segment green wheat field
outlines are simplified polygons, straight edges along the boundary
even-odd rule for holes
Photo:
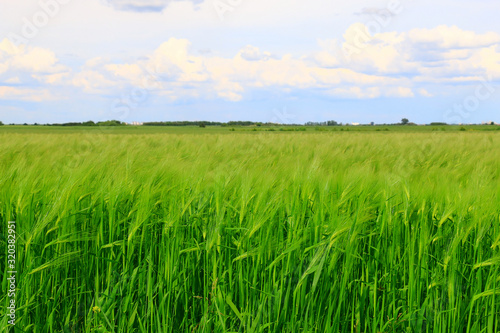
[[[6,127],[0,130],[0,279],[2,284],[0,330],[14,332],[460,332],[500,332],[500,131],[445,129],[335,130],[290,132],[220,128],[91,130],[51,128],[27,129]],[[17,249],[16,329],[7,323],[7,221],[16,221]]]

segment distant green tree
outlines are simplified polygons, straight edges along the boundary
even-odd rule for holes
[[[98,122],[97,125],[102,126],[123,126],[126,124],[116,120],[108,120],[110,121],[106,121]]]
[[[0,126],[3,126],[4,125],[2,121],[0,121]]]
[[[401,124],[403,125],[407,125],[409,122],[410,121],[406,118],[404,118],[401,120]]]

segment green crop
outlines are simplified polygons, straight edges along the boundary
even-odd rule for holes
[[[2,284],[0,330],[7,331],[6,239],[7,221],[17,221],[17,332],[427,332],[500,332],[500,185],[500,137],[498,132],[426,132],[280,131],[207,133],[200,129],[191,133],[73,133],[69,131],[0,133],[0,280]]]

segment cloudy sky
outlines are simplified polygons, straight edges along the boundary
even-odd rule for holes
[[[206,120],[221,121],[238,120],[269,121],[287,123],[333,120],[344,122],[379,123],[397,122],[404,117],[419,123],[442,121],[454,123],[500,122],[500,21],[496,17],[500,11],[499,0],[388,0],[382,1],[288,0],[0,0],[0,120],[6,123],[36,123],[116,119],[124,121]]]

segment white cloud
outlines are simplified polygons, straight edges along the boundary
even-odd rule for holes
[[[170,40],[162,44],[153,54],[147,66],[151,66],[154,70],[154,72],[168,78],[168,80],[176,80],[182,82],[197,82],[206,81],[208,78],[204,68],[202,58],[190,55],[189,50],[190,42],[185,39],[181,39],[171,38]]]
[[[222,98],[231,101],[239,101],[243,98],[241,94],[238,94],[244,91],[243,87],[238,83],[232,82],[231,83],[228,79],[224,79],[219,81],[215,87],[216,92],[217,90],[217,95]]]
[[[12,78],[16,79],[16,83],[28,85],[32,84],[36,80],[48,83],[56,83],[58,75],[68,74],[70,68],[60,64],[54,53],[50,50],[37,47],[31,47],[23,45],[17,46],[12,43],[8,39],[4,39],[0,44],[0,82],[9,83],[13,83]]]
[[[50,91],[46,89],[37,89],[19,88],[7,86],[0,86],[0,100],[18,100],[34,102],[42,102],[50,100],[54,100],[58,98],[52,95]]]
[[[423,47],[444,49],[467,48],[473,48],[486,47],[500,43],[500,34],[493,32],[489,32],[482,34],[478,34],[472,31],[465,31],[455,26],[450,26],[442,25],[432,29],[414,29],[409,32],[408,38],[411,43],[419,47]]]
[[[98,94],[105,94],[109,92],[107,89],[117,87],[117,83],[109,79],[103,74],[97,71],[93,70],[84,70],[83,72],[77,73],[71,81],[74,86],[82,88],[85,92],[89,93]]]
[[[112,73],[116,76],[133,82],[138,82],[144,74],[143,70],[142,70],[138,64],[106,64],[103,68]]]
[[[414,29],[408,32],[397,33],[393,32],[376,34],[372,36],[367,32],[367,28],[361,23],[356,23],[348,28],[342,41],[332,40],[319,42],[323,50],[313,55],[312,60],[321,67],[349,68],[359,73],[368,73],[386,76],[404,76],[422,81],[452,80],[461,77],[483,77],[488,74],[500,78],[500,34],[491,32],[482,34],[462,30],[456,27],[440,26],[433,29]]]
[[[5,65],[12,69],[27,71],[33,73],[52,73],[65,70],[65,67],[58,64],[58,60],[53,52],[49,50],[37,47],[28,47],[23,45],[19,46],[15,45],[7,39],[4,39],[0,44],[0,61]]]
[[[47,85],[72,86],[91,94],[114,94],[133,87],[145,89],[173,101],[181,99],[221,99],[229,101],[241,101],[250,96],[250,91],[262,89],[288,94],[299,91],[345,98],[373,98],[386,97],[411,98],[416,96],[433,97],[440,90],[432,89],[433,93],[429,93],[425,84],[445,84],[468,83],[479,81],[487,75],[500,78],[500,35],[494,33],[476,34],[453,27],[440,26],[433,29],[415,29],[408,32],[389,32],[368,36],[359,36],[367,29],[361,24],[355,24],[347,29],[343,41],[319,40],[320,51],[304,52],[302,56],[284,55],[280,57],[252,45],[243,46],[233,57],[218,56],[213,53],[195,55],[191,50],[191,42],[186,39],[170,38],[149,54],[136,61],[120,62],[103,57],[98,57],[87,60],[79,72],[74,73],[60,63],[51,50],[21,46],[17,47],[4,40],[0,45],[0,82],[15,84],[25,83],[27,72],[32,80]],[[355,47],[355,52],[347,58],[340,48]],[[432,50],[423,53],[421,45],[432,45]],[[16,96],[15,92],[4,90],[4,95]],[[465,40],[459,40],[461,35],[465,36]]]
[[[406,98],[410,97],[414,97],[414,94],[411,88],[405,87],[391,87],[387,92],[387,96],[396,97],[402,97]]]
[[[239,56],[245,60],[249,61],[268,60],[272,58],[272,54],[269,52],[261,52],[259,48],[254,46],[248,45],[242,49],[239,53]]]

